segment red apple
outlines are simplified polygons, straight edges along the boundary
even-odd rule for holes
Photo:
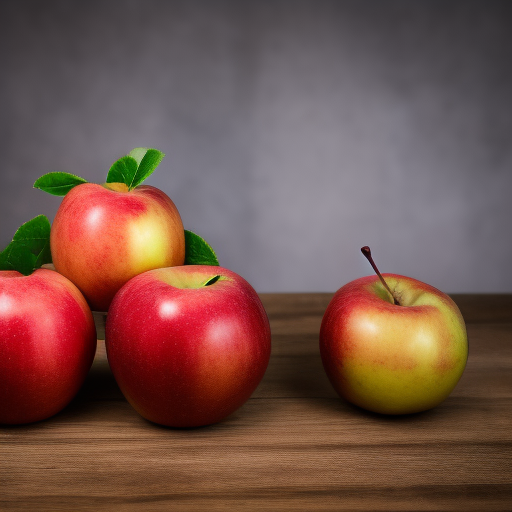
[[[320,350],[324,368],[335,390],[349,402],[374,412],[388,414],[405,414],[423,411],[434,407],[447,398],[459,380],[465,368],[468,354],[468,344],[464,320],[457,306],[449,296],[435,288],[412,278],[393,274],[384,274],[382,283],[380,275],[360,278],[347,284],[337,291],[324,314],[320,334]]]
[[[130,280],[116,295],[109,310],[106,325],[106,347],[109,364],[122,392],[130,403],[144,418],[159,424],[176,427],[194,427],[218,422],[244,404],[262,379],[269,361],[271,345],[270,328],[267,316],[259,297],[249,283],[235,273],[220,267],[197,265],[188,265],[149,271]]]
[[[93,361],[96,348],[96,332],[92,314],[82,294],[69,280],[52,270],[40,269],[25,277],[17,271],[0,271],[0,424],[22,424],[46,419],[63,409],[73,398],[81,386]]]
[[[72,281],[83,293],[93,310],[106,311],[116,292],[131,278],[150,269],[184,264],[185,254],[185,239],[183,225],[176,206],[166,194],[154,187],[142,185],[130,190],[123,183],[107,183],[103,185],[85,183],[72,188],[64,197],[52,225],[50,240],[53,262],[57,271]]]

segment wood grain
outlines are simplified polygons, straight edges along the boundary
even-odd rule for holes
[[[465,373],[451,396],[436,409],[417,415],[395,418],[368,413],[344,402],[333,391],[323,371],[318,351],[318,332],[321,319],[332,294],[262,294],[271,323],[273,339],[272,357],[265,377],[249,402],[220,424],[198,429],[169,429],[146,422],[125,401],[108,369],[103,342],[100,342],[94,365],[79,395],[63,412],[46,421],[31,425],[0,428],[0,510],[104,510],[141,511],[178,510],[454,510],[511,510],[512,498],[512,295],[454,295],[466,319],[471,352]]]

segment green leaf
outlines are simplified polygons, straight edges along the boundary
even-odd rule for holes
[[[0,270],[14,270],[14,268],[8,259],[7,250],[5,250],[0,253]]]
[[[125,156],[115,162],[111,167],[108,173],[106,181],[108,183],[125,183],[128,187],[132,183],[138,167],[138,163],[133,157],[129,156]]]
[[[205,282],[204,287],[209,286],[217,282],[221,277],[221,275],[216,275],[211,278],[210,278]]]
[[[209,244],[202,238],[198,235],[185,229],[185,265],[206,265],[219,266],[219,263],[216,254]]]
[[[135,148],[126,156],[116,161],[111,167],[107,176],[107,183],[117,182],[126,184],[130,190],[141,184],[156,168],[164,157],[164,153],[152,148]]]
[[[132,184],[128,187],[133,188],[141,184],[145,179],[151,175],[161,162],[165,155],[161,152],[155,149],[148,148],[145,153],[141,160],[140,160],[136,175],[135,174]],[[140,150],[144,150],[146,148],[135,148],[130,154],[135,153],[138,157],[140,154]]]
[[[69,173],[61,172],[50,172],[37,179],[33,186],[36,188],[57,196],[65,196],[73,187],[87,182],[85,179]]]
[[[45,215],[40,215],[23,224],[16,232],[10,244],[0,254],[0,270],[16,270],[25,275],[28,275],[44,264],[52,262],[50,247],[50,223]]]

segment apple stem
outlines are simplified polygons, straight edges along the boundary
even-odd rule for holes
[[[388,292],[389,292],[393,299],[395,305],[400,305],[398,300],[387,284],[377,267],[372,257],[370,247],[368,246],[361,247],[361,251],[367,259],[383,285]]]

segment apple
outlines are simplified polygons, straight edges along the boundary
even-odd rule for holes
[[[0,424],[24,424],[49,418],[64,408],[72,399],[80,388],[91,366],[96,348],[96,332],[92,314],[82,294],[70,281],[55,271],[44,269],[39,269],[26,277],[16,271],[0,271]]]
[[[355,405],[374,412],[393,415],[415,413],[433,408],[445,400],[454,388],[464,371],[468,355],[468,344],[464,320],[457,306],[449,296],[435,288],[416,279],[394,274],[381,275],[373,262],[369,248],[364,246],[363,250],[378,275],[360,278],[348,283],[337,291],[327,308],[322,321],[320,333],[320,351],[323,365],[331,383],[339,395]]]
[[[151,186],[141,185],[131,189],[123,183],[107,183],[103,184],[83,183],[73,188],[64,196],[51,228],[50,242],[53,262],[57,271],[72,281],[82,292],[93,310],[106,311],[117,291],[132,277],[151,269],[184,264],[185,254],[185,238],[183,225],[178,210],[170,198],[160,190]]]
[[[259,384],[268,365],[271,348],[270,326],[265,310],[257,294],[247,281],[235,273],[224,268],[205,265],[186,265],[148,271],[135,277],[122,287],[113,300],[106,321],[106,348],[109,365],[122,392],[132,406],[146,419],[159,424],[175,427],[196,427],[218,422],[243,405]]]

